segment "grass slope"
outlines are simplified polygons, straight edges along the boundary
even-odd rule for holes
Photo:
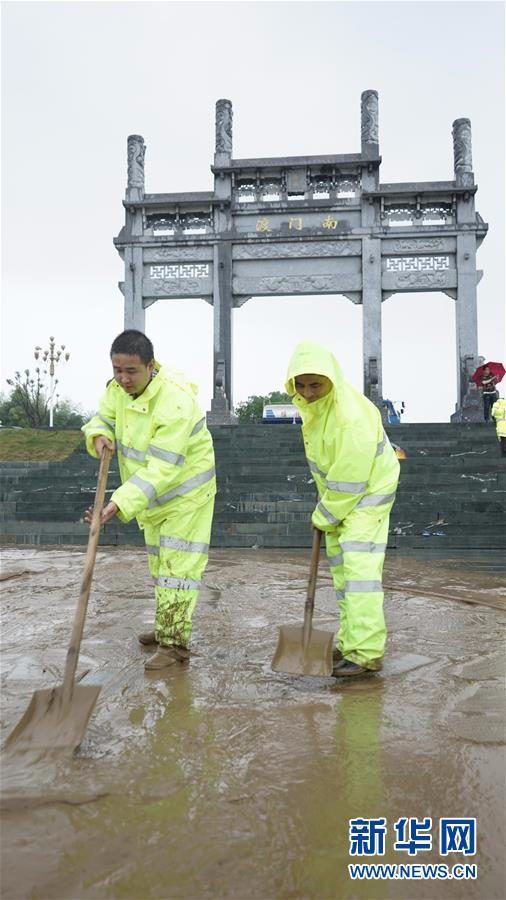
[[[57,429],[5,428],[0,428],[0,461],[55,461],[65,459],[84,441],[84,436],[80,430],[68,429],[61,430]]]

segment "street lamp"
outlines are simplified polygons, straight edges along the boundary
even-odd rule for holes
[[[34,352],[35,359],[38,360],[41,353],[41,358],[44,363],[49,362],[50,387],[49,396],[49,427],[53,428],[54,393],[58,380],[54,378],[55,370],[56,365],[62,360],[68,361],[70,356],[69,352],[64,353],[65,349],[65,345],[60,345],[60,349],[55,351],[55,340],[52,335],[49,340],[49,349],[42,350],[41,346],[36,346]]]

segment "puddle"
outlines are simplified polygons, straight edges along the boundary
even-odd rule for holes
[[[140,647],[135,636],[152,623],[153,608],[144,551],[137,549],[99,551],[79,666],[80,684],[100,684],[102,688],[83,743],[74,758],[3,755],[1,772],[3,900],[97,898],[206,898],[318,900],[325,898],[467,898],[478,900],[504,898],[504,590],[500,577],[439,562],[388,558],[384,581],[396,584],[384,601],[389,635],[383,671],[365,679],[305,678],[270,671],[280,624],[302,622],[309,553],[293,551],[213,552],[195,616],[191,664],[147,674],[142,664],[153,649]],[[35,689],[60,685],[84,556],[82,551],[8,549],[6,563],[15,575],[2,583],[2,740],[21,717]],[[350,818],[386,817],[390,828],[402,816],[477,817],[479,879],[465,882],[351,882],[348,876]],[[316,620],[328,630],[337,630],[338,616],[327,564],[323,561],[316,596]],[[382,862],[421,862],[390,849]],[[436,849],[424,855],[422,862],[442,863]]]

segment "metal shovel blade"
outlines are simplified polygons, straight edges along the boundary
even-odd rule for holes
[[[312,628],[305,648],[304,645],[304,626],[287,626],[280,627],[277,647],[271,665],[272,670],[292,674],[299,674],[315,676],[331,676],[333,668],[332,651],[333,651],[334,633]]]
[[[6,740],[5,748],[21,752],[25,751],[47,749],[68,750],[71,754],[81,742],[101,689],[101,685],[74,685],[71,694],[65,700],[63,686],[50,689],[43,689],[35,691],[24,714]]]

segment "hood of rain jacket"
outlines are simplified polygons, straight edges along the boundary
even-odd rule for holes
[[[393,501],[400,471],[399,462],[384,430],[380,413],[376,406],[344,379],[338,362],[330,351],[313,342],[303,342],[297,346],[288,365],[286,390],[293,398],[293,402],[300,410],[303,423],[302,428],[307,459],[318,489],[320,501],[313,515],[313,525],[326,531],[341,523],[353,509],[390,505]],[[329,394],[310,403],[296,392],[294,381],[297,375],[316,374],[327,376],[333,384]]]

